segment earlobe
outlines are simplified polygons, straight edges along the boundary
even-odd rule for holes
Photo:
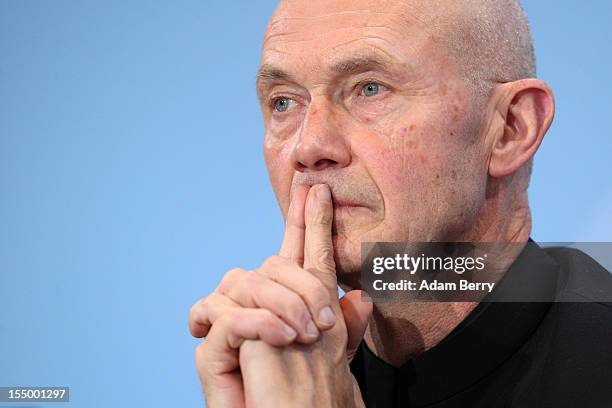
[[[507,93],[506,104],[501,106],[503,110],[504,124],[503,131],[497,139],[492,149],[489,165],[489,174],[494,177],[503,177],[515,172],[525,164],[533,157],[551,124],[554,116],[554,97],[550,88],[544,81],[533,79],[527,79],[505,84]]]

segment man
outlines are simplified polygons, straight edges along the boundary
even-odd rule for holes
[[[374,304],[362,299],[360,272],[361,242],[512,242],[520,248],[503,261],[506,275],[497,293],[519,286],[535,270],[541,272],[546,284],[532,290],[553,293],[553,300],[569,292],[589,301],[591,284],[571,287],[575,270],[588,266],[587,280],[610,292],[610,276],[586,256],[565,250],[549,251],[528,244],[531,222],[527,193],[532,159],[554,117],[554,98],[548,84],[535,78],[535,60],[527,20],[518,2],[511,0],[390,0],[282,0],[266,29],[257,86],[265,123],[264,153],[272,185],[286,221],[285,236],[279,252],[253,271],[229,270],[216,290],[195,304],[189,317],[192,335],[206,338],[196,351],[196,363],[209,407],[274,406],[373,406],[600,406],[612,388],[606,372],[612,367],[610,348],[612,314],[608,304],[594,303],[383,302]],[[338,283],[347,294],[338,301]]]

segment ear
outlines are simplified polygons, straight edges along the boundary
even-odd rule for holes
[[[503,177],[515,172],[533,157],[551,124],[554,116],[554,97],[551,89],[544,81],[535,79],[525,79],[502,85],[502,94],[498,104],[497,109],[504,122],[503,130],[498,133],[493,143],[489,165],[489,174],[493,177]]]

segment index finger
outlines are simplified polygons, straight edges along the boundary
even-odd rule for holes
[[[331,192],[328,186],[324,184],[319,184],[310,188],[307,200],[305,211],[305,219],[304,268],[314,274],[333,295],[337,298],[337,280],[333,248],[332,236],[333,206],[331,198]]]
[[[288,211],[285,226],[285,233],[279,253],[280,256],[296,264],[301,267],[304,261],[304,244],[305,230],[304,209],[309,187],[305,185],[300,185],[294,191]]]

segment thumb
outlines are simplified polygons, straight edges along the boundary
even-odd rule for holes
[[[349,364],[354,356],[360,343],[361,343],[371,315],[372,315],[373,305],[371,300],[366,300],[367,294],[360,290],[354,290],[345,294],[340,300],[340,306],[342,310],[347,330],[348,337],[347,348],[347,357]]]

